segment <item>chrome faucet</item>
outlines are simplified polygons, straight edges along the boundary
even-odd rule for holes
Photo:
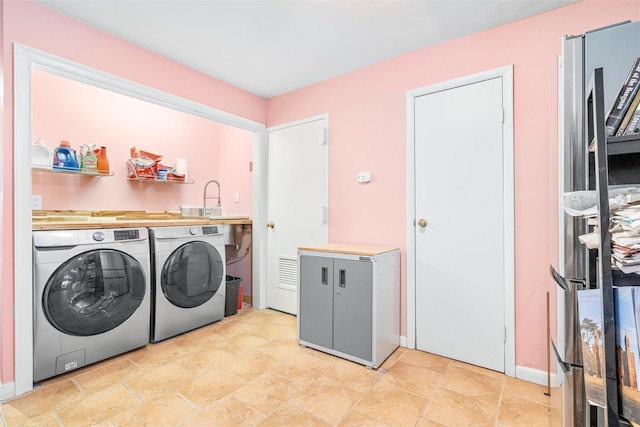
[[[221,205],[220,189],[220,185],[217,181],[213,180],[209,180],[205,185],[203,193],[203,209],[202,216],[207,216],[206,209],[207,207],[206,200],[212,198],[217,198],[217,206],[220,207]],[[217,197],[207,197],[207,186],[211,183],[215,183],[218,187],[218,193]]]

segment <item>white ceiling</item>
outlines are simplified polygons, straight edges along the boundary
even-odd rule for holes
[[[497,26],[579,1],[575,0],[34,0],[39,3],[206,74],[265,98],[281,94],[415,50]]]

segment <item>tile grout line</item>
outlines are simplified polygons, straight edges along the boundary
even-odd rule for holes
[[[204,408],[199,406],[196,402],[194,402],[186,396],[181,393],[177,390],[176,389],[172,389],[176,394],[196,409],[196,412],[190,414],[185,417],[173,425],[177,425],[182,424],[185,422],[195,417],[205,410]]]
[[[109,422],[113,425],[117,425],[112,420],[113,417],[123,413],[134,408],[138,408],[138,407],[147,402],[133,390],[123,382],[121,380],[120,382],[112,384],[108,387],[116,386],[114,385],[120,385],[126,389],[135,396],[135,397],[139,399],[139,403],[130,408],[128,408],[116,414],[111,415],[108,419],[100,421],[99,423],[105,422]],[[88,395],[85,397],[89,397]]]
[[[363,392],[359,399],[353,404],[347,413],[340,418],[337,423],[333,424],[335,426],[339,425],[351,412],[356,411],[356,407],[365,397],[368,393],[372,391],[375,386],[381,379],[386,372],[379,372],[379,374],[375,381],[369,386],[367,390]],[[375,418],[373,418],[380,422],[382,421]],[[388,423],[383,423],[386,424]]]
[[[502,401],[503,399],[506,386],[506,383],[504,379],[502,379],[501,387],[498,402],[496,413],[494,417],[494,426],[498,426],[499,419],[500,413],[502,406]]]
[[[65,425],[64,423],[59,416],[56,411],[57,408],[56,408],[51,411],[51,415],[57,420],[60,425],[60,426],[64,427]],[[22,424],[24,424],[23,422]]]

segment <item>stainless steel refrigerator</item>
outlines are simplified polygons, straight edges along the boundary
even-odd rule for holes
[[[595,30],[580,35],[564,37],[562,53],[559,63],[559,193],[589,189],[589,172],[593,173],[593,160],[590,160],[585,139],[586,126],[585,119],[585,102],[586,90],[594,69],[602,67],[604,75],[605,108],[609,109],[635,59],[640,56],[640,22],[626,22]],[[558,348],[560,362],[557,373],[562,385],[564,418],[564,427],[599,425],[598,414],[585,402],[579,327],[577,312],[576,291],[582,288],[595,288],[595,258],[578,240],[578,236],[588,231],[585,219],[567,216],[560,205],[559,219],[560,223],[560,254],[557,266],[552,266],[564,279],[556,277],[556,281],[564,284],[569,290],[558,287],[558,335],[555,344]]]

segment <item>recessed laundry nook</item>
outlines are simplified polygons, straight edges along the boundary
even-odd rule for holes
[[[243,297],[239,290],[243,279],[228,274],[227,265],[246,258],[235,256],[241,249],[250,256],[250,247],[243,243],[251,232],[251,220],[247,217],[230,217],[215,219],[203,217],[183,217],[180,213],[156,212],[123,212],[33,211],[34,290],[34,381],[38,382],[141,347],[164,340],[218,321],[242,307]],[[245,275],[247,285],[251,282],[250,273]],[[233,282],[237,289],[228,288]]]

